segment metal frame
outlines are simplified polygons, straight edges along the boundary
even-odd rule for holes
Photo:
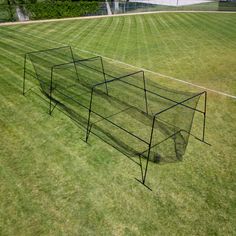
[[[203,115],[203,122],[202,137],[200,138],[197,137],[185,130],[179,130],[177,133],[183,131],[193,136],[198,140],[205,143],[205,134],[206,126],[207,104],[207,92],[205,91],[194,95],[180,102],[174,100],[154,92],[146,89],[146,80],[145,75],[143,70],[138,71],[118,77],[115,77],[105,72],[102,57],[98,56],[79,60],[75,60],[72,49],[70,46],[68,46],[38,51],[34,52],[26,53],[24,59],[23,86],[23,95],[25,95],[25,91],[26,75],[28,72],[26,68],[27,64],[27,57],[31,54],[47,51],[56,50],[68,47],[70,50],[72,58],[71,62],[51,66],[50,84],[49,93],[49,114],[51,115],[53,111],[52,106],[53,101],[54,103],[53,94],[53,77],[55,69],[60,69],[61,66],[65,65],[74,64],[76,75],[79,81],[78,71],[76,66],[78,63],[91,69],[103,74],[104,81],[93,85],[91,88],[90,98],[90,102],[89,107],[85,106],[78,101],[58,90],[62,94],[88,110],[88,117],[87,122],[86,135],[85,139],[87,143],[88,141],[89,135],[93,124],[91,122],[91,115],[92,113],[109,122],[114,126],[122,130],[147,145],[147,149],[139,155],[140,160],[141,176],[141,180],[136,179],[145,186],[151,190],[146,184],[147,175],[151,149],[155,146],[165,141],[176,134],[175,133],[171,135],[157,144],[153,144],[153,134],[154,130],[155,122],[159,115],[177,106],[183,106],[187,109],[190,109]],[[143,91],[144,93],[145,111],[139,110],[145,115],[152,119],[152,125],[148,142],[136,135],[132,133],[123,127],[115,123],[110,120],[97,112],[93,111],[92,107],[94,94],[99,86],[105,86],[105,94],[109,96],[108,84],[116,81],[120,81],[128,86],[132,86]],[[161,98],[174,103],[173,105],[154,114],[155,115],[150,115],[148,111],[148,93],[161,97]],[[184,103],[198,96],[204,95],[204,111],[192,107],[185,104]],[[143,83],[143,87],[140,87],[125,80],[127,77],[142,73]],[[99,59],[101,63],[101,70],[98,70],[82,63],[82,62],[87,61],[96,60]],[[147,151],[148,153],[146,159],[146,164],[143,166],[141,158],[143,153]],[[37,71],[34,66],[36,78],[41,82]],[[107,80],[107,76],[111,77],[113,79]],[[133,105],[127,104],[131,107]]]
[[[208,92],[204,91],[184,100],[173,105],[155,114],[154,113],[152,127],[150,136],[150,140],[148,149],[148,153],[146,161],[145,171],[143,175],[142,176],[142,184],[146,185],[145,184],[145,183],[147,175],[148,167],[150,156],[150,152],[153,147],[152,144],[153,134],[155,121],[159,114],[160,115],[162,113],[167,111],[179,105],[184,105],[183,103],[184,103],[198,96],[205,95],[204,98],[204,111],[201,111],[197,109],[195,109],[185,105],[185,107],[191,109],[195,110],[197,112],[201,112],[199,113],[203,114],[203,133],[202,140],[201,140],[197,138],[199,140],[203,142],[205,142],[205,137],[206,119],[206,111],[207,97],[207,93]],[[182,131],[187,132],[184,130],[179,130],[178,132]],[[170,137],[176,134],[175,133],[170,136]],[[158,144],[154,144],[156,145],[160,144],[159,142]],[[191,134],[190,132],[189,134]],[[141,167],[142,169],[142,166]],[[143,174],[143,171],[142,172]]]
[[[126,83],[122,79],[126,78],[133,75],[141,73],[143,74],[144,87],[143,89],[145,93],[144,92],[146,108],[146,113],[148,114],[147,104],[146,87],[145,82],[144,71],[141,70],[130,74],[125,75],[120,77],[114,78],[110,80],[95,84],[91,89],[90,101],[89,110],[88,119],[87,128],[86,137],[86,141],[87,143],[91,127],[90,123],[91,113],[93,112],[92,109],[93,96],[95,89],[99,86],[103,85],[104,83],[107,84],[112,82],[119,81]],[[147,145],[147,142],[141,138],[137,136],[125,129],[117,125],[115,126],[117,126],[132,136],[133,136],[140,140],[141,141],[145,142]],[[113,122],[109,121],[110,123],[114,124]],[[129,85],[133,85],[131,84],[129,83]]]
[[[86,141],[87,143],[92,124],[90,124],[91,114],[93,112],[92,108],[93,96],[96,86],[97,87],[105,83],[109,83],[114,82],[118,80],[128,85],[133,86],[140,89],[143,89],[145,93],[146,115],[148,115],[148,106],[147,93],[151,93],[156,95],[162,98],[175,103],[171,106],[161,111],[160,111],[153,115],[152,122],[152,126],[150,134],[150,138],[149,142],[147,142],[141,138],[132,133],[120,126],[103,117],[106,120],[124,131],[128,134],[145,143],[148,145],[148,149],[143,152],[143,153],[147,151],[148,151],[145,167],[143,171],[143,167],[141,159],[140,160],[141,175],[142,177],[141,181],[137,180],[140,182],[148,188],[151,189],[145,184],[147,175],[150,156],[151,149],[154,147],[152,144],[153,138],[153,134],[155,122],[157,118],[160,114],[169,110],[177,106],[183,106],[187,108],[195,111],[198,112],[203,115],[203,123],[202,138],[200,139],[185,130],[179,130],[177,133],[182,131],[188,133],[193,136],[197,139],[207,144],[209,144],[205,142],[206,116],[207,96],[208,95],[206,91],[196,94],[180,102],[178,102],[169,98],[165,97],[146,89],[146,87],[144,71],[138,71],[133,73],[116,78],[103,82],[94,85],[91,90],[89,110],[87,127],[86,134]],[[125,78],[138,73],[143,73],[144,88],[134,85],[123,80],[121,80]],[[204,95],[204,111],[194,108],[184,104],[186,102],[196,97],[200,96]],[[174,133],[164,140],[155,145],[155,146],[160,144],[161,142],[165,141],[176,134],[176,133]]]
[[[45,52],[47,52],[59,50],[64,48],[68,48],[70,52],[72,58],[72,62],[69,62],[74,64],[75,70],[77,77],[77,79],[79,79],[78,74],[77,68],[76,67],[75,60],[72,48],[71,46],[64,46],[55,48],[40,50],[36,51],[32,51],[25,54],[24,57],[23,74],[23,90],[22,92],[24,96],[26,92],[25,90],[26,88],[26,75],[27,73],[30,74],[27,70],[27,60],[28,56],[30,59],[30,55]],[[36,78],[37,79],[41,82],[43,82],[40,79],[34,64],[32,63],[35,72]],[[52,77],[52,72],[51,75]]]
[[[51,116],[52,112],[52,108],[51,110],[52,104],[52,100],[53,82],[53,74],[55,69],[60,68],[60,67],[65,65],[69,65],[73,63],[75,65],[75,69],[76,67],[76,64],[86,61],[89,61],[99,59],[101,63],[103,78],[104,78],[104,82],[101,83],[104,84],[105,84],[106,93],[108,96],[108,89],[107,85],[106,74],[104,68],[102,57],[98,56],[94,57],[79,60],[75,60],[72,62],[64,63],[55,65],[51,67],[50,85],[50,95],[49,93],[50,100],[49,113]],[[76,73],[77,73],[77,69],[76,69]]]

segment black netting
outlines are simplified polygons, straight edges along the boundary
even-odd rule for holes
[[[48,94],[49,92],[51,77],[51,71],[53,66],[70,62],[73,62],[73,56],[71,48],[68,46],[67,46],[59,48],[30,53],[28,55],[33,65],[34,70],[37,78],[40,83],[42,90]],[[56,68],[55,67],[54,76],[53,87],[55,88],[57,85],[62,86],[66,86],[67,81],[70,77],[68,78],[68,71],[74,70],[73,71],[73,80],[75,79],[74,76],[74,72],[75,68],[69,66],[68,68],[64,65],[64,70],[60,70],[60,73],[58,70],[60,69]]]
[[[150,157],[153,162],[170,162],[182,159],[187,146],[195,111],[201,94],[196,94],[188,92],[181,92],[165,88],[152,81],[147,79],[143,71],[125,73],[112,63],[104,62],[101,57],[95,57],[87,59],[83,59],[77,56],[75,61],[70,47],[63,47],[63,48],[28,54],[32,63],[37,77],[40,83],[42,90],[48,97],[50,88],[53,101],[71,117],[85,128],[88,136],[90,131],[127,155],[132,156]]]
[[[189,137],[191,130],[196,106],[197,106],[200,96],[201,95],[192,95],[196,96],[187,101],[175,106],[172,104],[173,107],[163,112],[160,111],[159,114],[157,113],[154,125],[153,137],[151,147],[151,152],[150,159],[155,162],[171,162],[179,160],[182,160],[184,154],[187,146]],[[148,148],[143,154],[146,158],[148,154]]]

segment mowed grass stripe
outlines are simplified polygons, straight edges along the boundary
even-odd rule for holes
[[[79,35],[76,38],[77,41],[76,42],[80,43],[84,41],[90,40],[91,38],[91,31],[99,30],[100,27],[97,27],[100,25],[100,21],[93,21],[91,25],[89,21],[88,22],[86,22],[90,24],[85,24],[80,27],[78,27],[76,32],[74,32],[69,26],[68,29],[70,30],[68,34],[66,31],[66,34],[65,33],[65,32],[62,28],[63,34],[60,36],[64,36],[64,37],[61,38],[63,41],[65,36],[66,35],[67,35],[71,36],[67,38],[73,37],[75,33],[75,35]],[[69,40],[68,43],[75,41],[76,40]],[[81,38],[80,36],[80,29],[82,33]],[[59,39],[60,41],[60,37]]]
[[[137,26],[137,20],[134,16],[131,20],[130,31],[130,38],[128,42],[130,42],[130,44],[125,47],[128,48],[129,46],[129,50],[125,52],[126,56],[129,56],[127,61],[129,61],[134,64],[138,64],[138,62],[139,58],[135,55],[140,55],[140,51],[139,42],[140,34],[138,33]],[[131,55],[133,56],[130,56]]]
[[[16,42],[18,41],[22,41],[23,44],[26,44],[25,47],[31,48],[34,50],[32,51],[37,50],[50,48],[51,47],[47,44],[50,42],[50,44],[54,45],[55,48],[55,44],[55,43],[59,44],[56,46],[57,47],[62,44],[55,41],[51,41],[50,39],[46,38],[38,37],[34,35],[24,33],[22,34],[18,34],[17,31],[12,31],[11,29],[3,32],[3,34],[7,35],[7,37],[11,37],[6,39],[7,40],[13,40],[17,43],[19,44],[22,42]],[[24,53],[31,52],[28,50],[26,50]],[[41,42],[39,45],[38,41],[40,38]],[[33,37],[33,39],[30,38]],[[27,44],[30,43],[29,45]],[[2,43],[4,43],[3,41]]]
[[[131,41],[133,43],[134,40],[132,39],[131,34],[132,20],[128,17],[127,19],[126,17],[125,26],[125,30],[126,28],[125,32],[126,32],[124,36],[123,34],[123,46],[120,50],[122,51],[120,52],[122,56],[121,60],[125,61],[126,59],[127,61],[127,56],[126,51],[127,53],[130,49],[131,51],[133,47],[129,47]]]
[[[112,54],[114,58],[117,58],[117,52],[119,56],[119,50],[118,52],[117,47],[118,49],[123,46],[119,44],[119,40],[122,34],[122,32],[124,25],[125,18],[118,20],[116,25],[114,27],[110,33],[110,36],[108,40],[108,43],[105,45],[103,46],[108,47],[106,50],[107,52],[108,48],[111,55]],[[96,47],[95,50],[95,51],[99,51]]]
[[[150,18],[150,26],[152,30],[153,34],[153,37],[155,40],[156,41],[157,55],[155,55],[155,59],[158,62],[157,67],[158,65],[157,70],[159,70],[159,67],[160,65],[165,66],[170,70],[171,69],[169,61],[170,61],[170,57],[166,56],[166,52],[165,48],[167,48],[167,43],[166,45],[165,37],[161,37],[163,36],[160,30],[159,29],[160,25],[159,23],[159,19],[157,18]]]
[[[69,43],[73,43],[73,41],[80,40],[78,41],[83,41],[92,30],[93,32],[94,27],[94,23],[96,22],[93,21],[88,21],[87,23],[82,26],[84,27],[82,27],[78,30],[77,35],[74,36],[76,37],[70,37],[70,39]],[[105,31],[104,29],[104,34],[106,34],[106,33],[110,28],[112,24],[112,19],[107,19],[107,23]],[[97,40],[101,41],[102,39],[102,37]]]
[[[114,35],[119,23],[119,21],[114,21],[113,19],[114,24],[112,24],[109,31],[107,31],[108,35],[106,37],[106,41],[105,39],[106,44],[102,45],[99,45],[101,46],[97,48],[97,45],[95,41],[95,45],[91,44],[92,45],[85,44],[85,47],[83,46],[82,45],[84,45],[84,42],[82,42],[82,44],[77,48],[85,49],[94,52],[100,52],[105,49],[107,51],[111,51],[111,47],[113,52],[114,48],[112,47],[113,41],[113,35]],[[102,27],[103,23],[101,23],[98,28],[100,35],[103,35],[103,31],[104,29]],[[91,31],[90,33],[92,36],[93,32],[93,31]],[[93,39],[95,38],[96,40],[96,37],[92,37]],[[75,42],[73,42],[73,45],[75,45]]]
[[[95,34],[97,36],[102,35],[102,30],[100,29],[104,29],[103,27],[108,23],[104,20],[99,20],[101,21],[97,21],[93,28],[90,31],[86,36],[81,43],[81,46],[82,44],[84,48],[85,48],[89,47],[90,43],[92,43],[95,37],[94,38]],[[72,44],[76,46],[77,44],[74,40]]]
[[[33,25],[29,25],[29,27],[21,27],[22,30],[26,33],[35,34],[33,33],[40,35],[38,36],[42,35],[46,35],[44,34],[48,31],[46,30],[50,30],[56,25],[55,23],[51,25],[49,24]],[[18,30],[19,27],[13,27],[17,30]],[[10,26],[9,28],[11,28]]]
[[[217,22],[218,21],[212,21],[206,17],[204,17],[204,16],[200,18],[200,17],[195,16],[197,22],[197,19],[199,24],[200,22],[200,25],[204,25],[206,27],[203,29],[199,30],[199,34],[201,34],[201,38],[203,33],[208,34],[209,34],[206,29],[210,27],[212,32],[212,34],[210,36],[212,35],[212,37],[208,39],[208,42],[212,44],[216,41],[220,42],[219,41],[220,38],[223,42],[227,43],[231,42],[229,43],[236,45],[235,41],[233,41],[224,36],[227,34],[225,33],[229,34],[233,33],[231,31],[225,32],[225,30],[223,29],[227,28],[227,24],[225,21],[225,25]],[[220,31],[217,29],[221,28],[222,26],[222,30]],[[222,37],[223,36],[225,37]]]
[[[142,45],[142,54],[143,54],[141,58],[143,59],[140,61],[140,66],[142,65],[142,60],[145,61],[147,64],[147,68],[150,68],[150,64],[151,64],[149,55],[150,55],[151,50],[153,53],[152,47],[151,49],[152,41],[150,41],[150,29],[146,23],[146,17],[142,18],[139,18],[137,22],[141,29],[141,38],[140,45]]]
[[[114,23],[114,18],[110,18],[109,20],[109,24],[106,30],[104,30],[104,34],[103,34],[98,38],[99,42],[98,44],[101,49],[101,53],[103,54],[107,49],[104,45],[104,43],[107,39],[111,33],[112,29],[113,31]]]
[[[116,42],[114,50],[114,54],[116,58],[120,56],[121,55],[120,48],[124,46],[122,42],[123,40],[123,36],[127,33],[124,30],[125,24],[127,24],[126,22],[126,18],[121,18],[121,20],[119,22],[118,29],[117,27],[116,31],[119,32],[116,36],[115,40],[113,41]]]
[[[111,30],[113,30],[113,26],[114,27],[112,19],[109,19],[109,20],[105,22],[104,20],[101,22],[100,23],[98,29],[97,37],[92,37],[94,36],[90,35],[88,36],[91,37],[91,42],[90,40],[91,45],[95,45],[94,51],[98,50],[95,48],[102,48],[103,41],[107,39],[104,37],[107,33],[109,35],[111,34]],[[91,28],[90,33],[91,34],[92,34],[93,30]],[[72,43],[76,43],[75,41]]]
[[[183,53],[184,61],[186,57],[189,63],[193,70],[196,70],[200,63],[203,68],[207,68],[206,67],[205,63],[202,63],[202,61],[201,57],[195,58],[193,58],[193,56],[196,52],[197,49],[193,48],[191,45],[198,45],[198,37],[192,37],[190,43],[190,45],[186,43],[186,42],[188,39],[187,38],[189,35],[188,26],[187,28],[183,26],[183,23],[186,22],[190,23],[190,26],[192,26],[191,21],[188,17],[187,13],[186,16],[185,14],[186,17],[183,21],[183,17],[180,15],[175,15],[172,19],[168,19],[170,20],[172,24],[172,28],[177,29],[175,28],[181,29],[181,35],[183,35],[185,36],[185,40],[182,39],[184,38],[179,37],[178,42],[177,42],[180,47],[179,48],[179,53],[180,51],[182,55]],[[200,35],[198,34],[194,33],[197,35]],[[189,78],[189,75],[185,75],[188,76]],[[199,49],[198,52],[200,51]]]
[[[207,45],[204,45],[204,44],[200,47],[208,47],[206,46],[210,45],[212,46],[211,51],[212,49],[217,47],[217,50],[218,52],[221,51],[223,52],[228,49],[223,45],[227,45],[229,43],[227,42],[226,44],[222,44],[222,40],[220,41],[216,41],[214,35],[211,39],[205,40],[203,40],[207,42]],[[199,40],[201,40],[201,38],[209,34],[210,33],[206,31],[206,29],[202,30],[197,32],[198,35],[200,35],[196,38]],[[202,65],[202,67],[206,67],[208,63],[204,62],[200,65]],[[202,25],[206,25],[206,21],[202,21]],[[208,56],[214,56],[213,51],[212,51],[211,55]],[[190,22],[190,20],[186,20],[186,22]],[[207,57],[205,56],[203,57],[201,57],[204,59]],[[205,50],[199,50],[199,52],[200,52]],[[214,50],[216,54],[216,49],[214,49]],[[200,56],[199,59],[201,59],[201,58]]]
[[[181,68],[178,64],[176,58],[176,53],[175,51],[179,49],[177,48],[175,48],[175,39],[174,34],[172,31],[172,30],[167,21],[166,16],[164,18],[160,18],[159,21],[163,28],[167,29],[168,34],[164,33],[165,35],[165,43],[164,41],[165,47],[165,51],[167,55],[165,56],[171,58],[168,63],[169,65],[170,70],[172,71],[172,68],[175,68],[175,72],[177,73],[181,73]],[[159,33],[162,34],[162,31]],[[153,67],[152,69],[154,69]]]
[[[220,35],[228,34],[235,35],[236,30],[234,26],[235,25],[234,22],[236,20],[236,16],[234,16],[234,19],[230,19],[225,17],[226,19],[219,21],[219,19],[217,17],[207,18],[207,16],[203,16],[203,18],[210,24],[208,25],[218,26],[223,29],[221,30],[223,31],[218,31],[216,27],[215,30],[216,28],[215,33],[216,33]]]
[[[233,27],[227,25],[227,20],[226,18],[225,22],[218,22],[217,19],[208,19],[207,17],[203,17],[200,19],[200,23],[202,19],[202,21],[207,27],[211,27],[212,32],[212,36],[209,40],[208,38],[209,43],[212,42],[218,41],[218,43],[220,38],[221,40],[221,41],[225,42],[225,46],[226,45],[229,43],[235,46],[236,46],[235,40],[232,40],[231,35],[234,35],[235,32]],[[232,30],[226,30],[229,26],[231,29]],[[207,30],[205,30],[206,35],[207,34]],[[219,32],[219,28],[223,30],[221,30]],[[236,18],[235,19],[236,21]],[[220,44],[219,45],[220,47]]]

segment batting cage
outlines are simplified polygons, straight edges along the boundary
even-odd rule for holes
[[[162,86],[146,78],[143,70],[126,72],[128,71],[117,70],[114,64],[104,64],[102,57],[98,56],[87,58],[82,58],[74,54],[70,46],[62,47],[32,52],[25,54],[24,65],[23,94],[26,94],[26,79],[30,77],[36,78],[42,92],[49,100],[49,114],[51,114],[56,106],[60,107],[69,116],[85,128],[85,139],[87,143],[91,133],[96,135],[129,157],[138,157],[141,174],[141,178],[140,182],[145,185],[147,174],[149,161],[157,163],[177,161],[182,159],[188,144],[189,136],[191,135],[205,143],[205,134],[206,114],[207,92],[193,93],[173,90]],[[201,137],[191,134],[195,112],[202,116],[201,124],[197,124],[201,130]],[[198,109],[198,103],[201,96],[203,101],[202,109]]]

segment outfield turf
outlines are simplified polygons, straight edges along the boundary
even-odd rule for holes
[[[61,234],[76,235],[236,235],[236,206],[235,202],[236,176],[235,154],[236,134],[235,124],[236,118],[236,100],[209,91],[207,130],[206,140],[213,145],[209,146],[191,138],[182,162],[159,165],[151,163],[148,175],[148,184],[153,188],[152,193],[133,179],[141,174],[137,165],[119,152],[91,134],[88,145],[84,141],[84,130],[77,126],[59,110],[55,109],[52,118],[47,114],[48,103],[33,92],[27,93],[26,97],[22,96],[22,71],[24,53],[34,50],[38,50],[68,44],[72,46],[77,54],[86,57],[98,54],[133,65],[236,96],[236,40],[236,14],[178,13],[157,14],[45,23],[37,24],[4,26],[0,27],[0,139],[0,235],[36,235],[47,234],[56,235]],[[147,72],[148,78],[170,88],[196,92],[201,89]],[[114,73],[134,71],[133,67],[113,61]],[[194,129],[197,133],[200,129],[194,125]],[[29,81],[28,86],[34,84]]]

